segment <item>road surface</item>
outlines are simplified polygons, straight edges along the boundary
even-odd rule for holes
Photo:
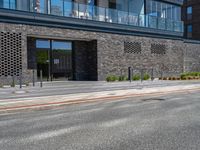
[[[18,112],[7,114],[0,114],[0,150],[200,150],[200,95],[199,90],[195,92],[189,92],[182,94],[173,94],[162,96],[143,97],[99,102],[74,105],[60,107],[47,110],[28,111]]]

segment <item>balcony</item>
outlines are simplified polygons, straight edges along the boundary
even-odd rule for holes
[[[165,18],[159,18],[155,16],[149,15],[140,15],[128,12],[122,11],[121,11],[114,9],[99,7],[91,5],[86,5],[84,4],[65,1],[61,3],[51,4],[51,6],[39,6],[27,8],[23,9],[24,8],[17,8],[13,3],[12,7],[6,9],[18,10],[23,11],[33,12],[37,14],[45,14],[57,16],[62,16],[68,18],[75,18],[84,20],[88,20],[100,22],[106,22],[111,24],[115,24],[128,25],[130,29],[131,26],[136,27],[140,27],[152,29],[156,29],[162,31],[166,31],[183,33],[183,22],[181,21],[170,20]],[[35,5],[30,5],[33,6]]]

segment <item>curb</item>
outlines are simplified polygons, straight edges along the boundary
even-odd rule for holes
[[[169,94],[174,93],[182,93],[195,91],[199,91],[200,89],[200,88],[193,88],[191,89],[178,90],[163,92],[157,92],[141,94],[132,94],[126,95],[114,96],[104,96],[97,98],[80,99],[76,100],[69,100],[65,101],[65,100],[58,102],[52,102],[39,104],[25,105],[18,106],[14,107],[10,107],[0,108],[0,113],[4,113],[16,111],[31,110],[39,110],[48,109],[56,107],[70,105],[77,104],[90,103],[99,102],[115,100],[123,99],[127,98],[136,97],[148,96],[148,95],[152,96],[156,96]]]

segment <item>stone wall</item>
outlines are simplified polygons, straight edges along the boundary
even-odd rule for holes
[[[80,50],[84,51],[84,55],[80,54],[80,58],[84,60],[82,63],[86,63],[84,65],[79,62],[79,68],[82,64],[82,69],[90,75],[90,81],[96,78],[99,80],[105,80],[106,76],[111,74],[120,75],[127,75],[128,67],[130,66],[137,71],[141,69],[149,70],[153,67],[155,76],[160,76],[161,72],[165,76],[177,75],[185,71],[195,71],[199,69],[195,67],[191,67],[193,63],[198,64],[200,58],[198,57],[200,45],[198,44],[185,43],[181,40],[176,40],[155,38],[138,36],[121,35],[115,34],[97,32],[93,32],[78,30],[74,30],[58,28],[54,28],[38,26],[28,25],[14,24],[0,23],[0,32],[16,32],[22,34],[22,66],[24,79],[27,81],[31,81],[32,70],[28,70],[27,61],[27,37],[39,37],[56,39],[69,40],[76,42],[82,41],[82,44],[76,46],[75,50],[79,47]],[[128,46],[128,50],[124,51],[125,43],[129,43]],[[92,55],[87,55],[89,53]],[[163,54],[161,50],[163,50]],[[95,62],[97,65],[95,66]]]
[[[140,37],[129,36],[111,35],[105,34],[98,42],[98,56],[101,58],[98,58],[99,62],[98,71],[99,75],[99,79],[101,80],[105,79],[105,75],[112,74],[121,75],[119,74],[127,75],[128,67],[132,67],[134,70],[139,71],[142,69],[149,70],[154,69],[154,75],[159,76],[162,72],[165,76],[172,75],[177,75],[183,72],[183,42],[181,41],[152,38]],[[124,53],[124,41],[133,42],[131,43],[137,42],[141,44],[141,53],[137,54],[138,53]],[[166,46],[166,54],[151,54],[151,44],[160,44]]]
[[[187,72],[200,72],[200,47],[198,43],[194,44],[196,43],[185,43],[184,56],[184,71]]]

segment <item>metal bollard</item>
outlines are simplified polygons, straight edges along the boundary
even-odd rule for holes
[[[35,70],[33,70],[32,74],[33,72],[33,81],[32,79],[33,83],[33,88],[35,85]]]
[[[43,74],[41,69],[40,71],[40,86],[42,89],[43,85]]]
[[[128,67],[128,78],[131,83],[132,81],[132,71],[131,67]]]
[[[155,80],[154,79],[154,71],[153,73],[154,69],[152,67],[151,74],[151,81]]]
[[[22,87],[22,70],[20,70],[20,74],[19,78],[20,90]]]
[[[143,69],[141,69],[141,82],[143,82]]]
[[[12,80],[12,85],[10,86],[15,87],[15,75],[13,73]]]
[[[163,78],[163,71],[161,71],[161,78]]]

